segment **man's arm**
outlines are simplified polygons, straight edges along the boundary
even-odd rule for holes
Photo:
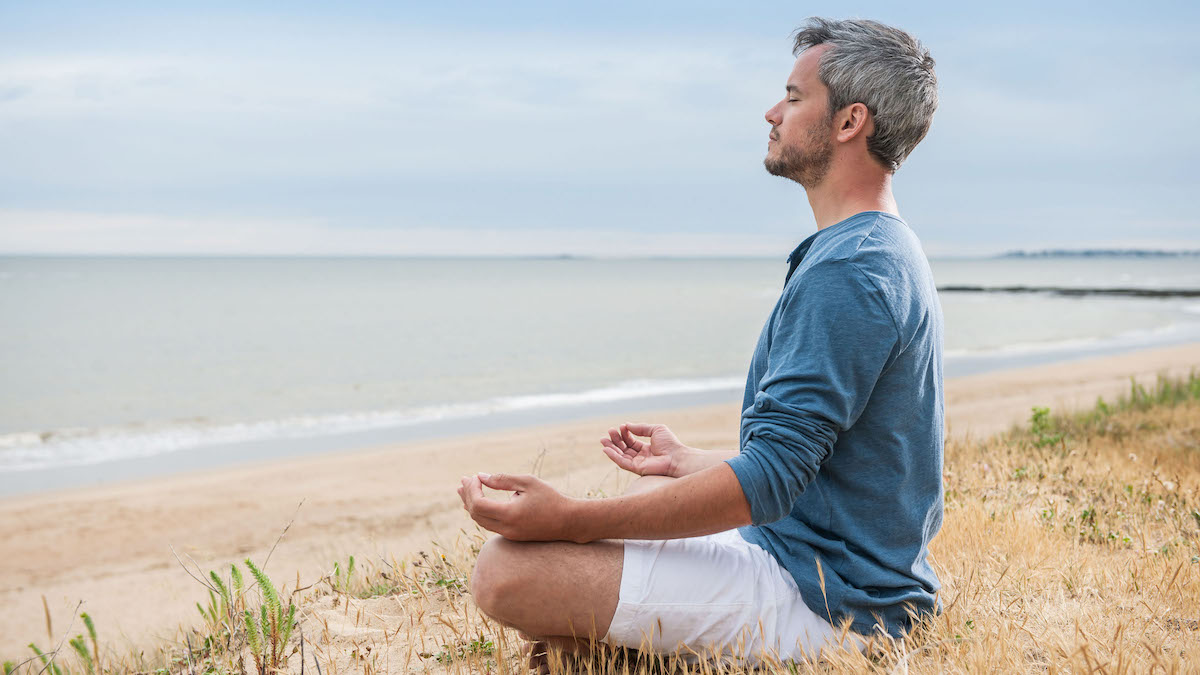
[[[723,464],[728,460],[738,455],[738,450],[707,450],[688,447],[685,451],[681,452],[678,460],[679,476],[687,476]]]
[[[784,290],[776,320],[765,372],[760,379],[753,403],[742,412],[739,454],[728,461],[744,489],[755,524],[773,522],[788,515],[803,492],[832,455],[839,436],[853,426],[863,412],[882,373],[901,350],[899,331],[883,294],[869,277],[854,263],[844,260],[827,260],[807,269]],[[894,410],[897,415],[907,414],[905,410]]]
[[[562,540],[585,543],[602,539],[634,538],[639,539],[669,539],[706,535],[750,524],[750,508],[737,477],[727,464],[721,463],[673,481],[657,489],[632,495],[596,500],[573,499],[563,496],[546,483],[533,476],[493,475],[481,474],[477,477],[464,477],[458,492],[472,518],[484,528],[517,541],[543,541]],[[482,485],[495,489],[513,491],[513,498],[506,502],[484,497]]]

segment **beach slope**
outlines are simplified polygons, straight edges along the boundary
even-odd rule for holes
[[[609,426],[627,420],[603,418],[376,448],[69,491],[0,499],[0,540],[6,542],[0,572],[0,655],[10,658],[26,652],[29,641],[49,642],[43,623],[43,595],[52,617],[57,641],[81,601],[106,640],[144,646],[160,638],[173,638],[177,624],[197,620],[195,604],[206,593],[183,569],[175,556],[206,571],[247,558],[264,561],[286,524],[292,524],[270,558],[267,570],[279,584],[311,583],[349,553],[364,559],[407,555],[436,541],[449,542],[463,529],[473,530],[454,491],[459,476],[477,471],[538,473],[569,494],[617,495],[632,477],[616,470],[600,451],[599,439]],[[1099,395],[1110,399],[1129,389],[1131,376],[1150,386],[1158,374],[1183,375],[1200,367],[1200,343],[947,380],[947,425],[952,436],[982,438],[1028,419],[1033,405],[1062,409],[1092,406]],[[700,447],[735,448],[740,410],[736,404],[645,412],[640,421],[667,423],[688,444]]]

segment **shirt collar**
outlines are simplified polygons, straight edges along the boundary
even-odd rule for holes
[[[789,268],[785,280],[785,285],[798,267],[811,246],[815,239],[822,231],[818,230],[799,244],[788,257]]]
[[[820,229],[808,237],[797,246],[789,256],[787,260],[789,267],[785,280],[785,286],[811,247],[816,237],[823,233],[846,223],[858,220],[860,216],[869,215],[882,215],[900,220],[899,217],[880,211],[867,211],[857,213],[823,229]]]

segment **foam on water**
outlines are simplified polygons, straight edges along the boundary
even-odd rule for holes
[[[744,377],[686,379],[634,380],[611,386],[576,392],[499,397],[483,401],[400,410],[366,411],[219,424],[192,421],[152,426],[132,426],[95,429],[65,429],[39,433],[27,432],[0,435],[0,473],[25,471],[64,466],[80,466],[156,455],[206,446],[221,445],[269,439],[283,439],[342,434],[415,425],[443,420],[471,418],[509,411],[565,407],[666,395],[740,389],[744,384]]]
[[[1152,329],[1140,329],[1122,332],[1110,337],[1087,337],[1035,342],[1020,342],[989,348],[946,350],[943,355],[945,359],[954,359],[970,357],[999,356],[1008,357],[1041,354],[1056,352],[1071,352],[1095,347],[1134,348],[1142,346],[1151,346],[1165,342],[1176,342],[1189,337],[1200,338],[1200,323],[1173,323]]]
[[[280,457],[301,446],[339,447],[342,440],[366,443],[365,437],[418,436],[431,429],[482,426],[512,418],[529,424],[569,416],[648,397],[705,397],[704,392],[740,392],[749,355],[781,290],[786,267],[782,255],[772,259],[577,260],[481,259],[0,258],[0,302],[14,329],[0,331],[0,473],[21,481],[42,470],[148,458],[194,449],[180,464],[283,440]],[[1200,339],[1200,305],[1193,299],[1069,298],[1040,295],[947,293],[941,300],[945,311],[947,375]],[[1200,287],[1196,260],[971,259],[931,262],[938,285]]]

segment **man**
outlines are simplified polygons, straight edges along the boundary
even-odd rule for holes
[[[818,229],[792,252],[781,297],[763,328],[748,374],[737,454],[687,448],[664,426],[624,424],[602,441],[604,451],[618,466],[642,475],[621,498],[571,500],[533,476],[483,474],[464,479],[458,493],[475,522],[499,535],[482,547],[472,581],[472,592],[482,611],[532,637],[570,649],[590,640],[658,651],[739,651],[744,659],[811,657],[839,642],[862,648],[870,635],[901,636],[915,619],[937,611],[938,580],[926,557],[942,518],[942,317],[932,276],[918,240],[900,216],[891,190],[892,174],[928,131],[937,102],[934,62],[918,41],[902,31],[872,21],[811,19],[794,35],[796,60],[781,100],[764,115],[771,126],[765,167],[804,186]],[[484,496],[483,487],[515,493],[509,501]]]

